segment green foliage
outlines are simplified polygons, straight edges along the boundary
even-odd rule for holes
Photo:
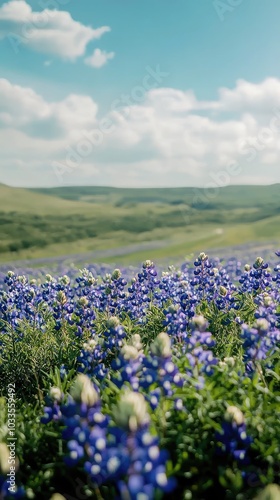
[[[226,310],[219,310],[213,302],[208,302],[204,299],[199,306],[198,313],[204,316],[209,321],[209,328],[217,342],[214,349],[215,354],[221,359],[232,356],[238,357],[242,354],[240,336],[240,326],[235,322],[236,313],[234,309]],[[253,301],[253,297],[248,294],[239,294],[241,293],[235,295],[235,300],[239,307],[238,313],[244,322],[249,325],[253,324],[255,319],[254,314],[256,307]]]
[[[232,186],[221,188],[214,196],[202,189],[185,188],[155,189],[123,189],[100,187],[73,187],[27,190],[0,185],[0,223],[1,233],[0,254],[1,260],[9,260],[13,258],[29,258],[33,255],[40,256],[52,255],[91,251],[97,248],[112,248],[138,242],[165,240],[163,256],[168,255],[183,257],[185,250],[193,251],[201,246],[201,239],[210,247],[233,245],[242,242],[279,239],[279,193],[280,185],[268,186]],[[161,256],[160,250],[155,250],[153,257]],[[217,227],[223,231],[217,235],[215,231]],[[180,243],[185,232],[184,246]]]
[[[176,395],[186,401],[186,412],[169,411],[169,416],[163,441],[164,445],[171,448],[176,473],[180,476],[180,482],[182,498],[188,493],[187,498],[215,498],[242,499],[253,498],[260,487],[270,482],[280,482],[280,471],[279,467],[280,459],[279,439],[280,425],[280,394],[274,391],[274,387],[264,388],[258,377],[252,380],[247,377],[242,376],[242,364],[236,360],[233,365],[229,363],[220,364],[212,377],[207,379],[204,388],[198,393],[192,384]],[[253,439],[250,454],[251,461],[254,465],[249,464],[246,470],[246,476],[242,477],[242,470],[235,461],[224,456],[219,458],[215,452],[216,442],[215,432],[221,430],[221,425],[227,405],[237,406],[244,414],[247,427],[247,432]],[[280,365],[279,361],[275,373],[279,374]]]
[[[2,343],[0,363],[0,375],[1,379],[0,392],[3,395],[9,383],[14,383],[19,397],[26,401],[32,401],[34,396],[42,401],[45,394],[45,389],[49,388],[48,378],[50,372],[65,363],[70,369],[76,367],[76,359],[80,351],[82,343],[86,337],[86,332],[83,337],[78,338],[70,328],[63,324],[61,329],[57,330],[54,328],[55,324],[53,318],[47,313],[45,313],[45,333],[25,321],[21,321],[17,333],[14,332],[10,325],[5,325],[8,329],[8,333],[2,336]],[[42,303],[39,307],[42,313],[44,306]],[[21,337],[20,341],[15,340]]]

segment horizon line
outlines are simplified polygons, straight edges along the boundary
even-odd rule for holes
[[[53,189],[82,188],[88,188],[113,189],[118,190],[122,189],[129,190],[151,190],[155,189],[160,190],[183,189],[196,189],[201,190],[205,189],[209,190],[214,189],[222,189],[232,187],[270,187],[280,185],[280,181],[275,183],[265,184],[228,184],[221,186],[218,185],[214,186],[150,186],[134,187],[121,186],[103,185],[79,184],[46,186],[15,186],[7,184],[0,182],[0,187],[2,186],[13,189],[34,190],[40,189],[49,190]]]

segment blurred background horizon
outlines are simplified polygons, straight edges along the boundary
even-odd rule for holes
[[[280,5],[277,0],[265,4],[262,0],[189,1],[178,0],[175,5],[166,0],[159,2],[148,0],[127,5],[110,0],[99,2],[88,0],[78,4],[72,0],[10,0],[0,2],[0,263],[30,261],[37,266],[42,259],[68,258],[120,263],[154,259],[183,259],[186,255],[203,250],[220,251],[245,245],[271,249],[280,244],[280,140],[280,69],[279,65],[280,39],[279,23]]]

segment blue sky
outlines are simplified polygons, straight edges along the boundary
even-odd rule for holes
[[[271,129],[271,123],[280,103],[280,32],[279,28],[280,4],[278,0],[227,0],[223,1],[201,0],[145,0],[130,2],[111,0],[35,0],[0,1],[0,121],[0,181],[15,185],[103,184],[136,186],[173,185],[198,185],[207,187],[217,179],[229,178],[228,183],[267,183],[279,181],[279,166],[278,128]],[[157,69],[165,74],[161,79],[154,80],[146,74]],[[85,134],[94,134],[100,138],[85,145]],[[239,164],[234,175],[228,171],[233,163]],[[102,123],[107,120],[106,133]],[[143,84],[149,77],[149,87]]]

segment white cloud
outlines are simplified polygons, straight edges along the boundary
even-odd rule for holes
[[[216,109],[227,111],[242,112],[242,113],[249,112],[255,114],[264,114],[266,115],[272,112],[274,107],[279,106],[280,108],[280,80],[276,78],[266,78],[262,83],[253,83],[243,80],[238,80],[235,88],[233,89],[221,88],[219,92],[219,101],[217,104]]]
[[[199,101],[192,91],[182,91],[170,88],[151,89],[139,102],[132,99],[135,94],[131,89],[130,104],[111,111],[104,117],[99,116],[97,103],[89,96],[71,94],[57,102],[50,102],[31,89],[19,86],[4,79],[0,81],[0,145],[1,150],[0,171],[0,182],[13,183],[13,161],[16,169],[17,182],[35,185],[61,183],[62,177],[65,184],[80,182],[96,184],[135,185],[198,185],[207,186],[222,171],[235,162],[241,167],[238,175],[230,177],[232,184],[241,184],[250,178],[251,182],[261,183],[264,176],[264,164],[267,182],[277,181],[280,158],[280,145],[278,138],[280,131],[280,113],[275,115],[280,95],[280,80],[268,79],[258,84],[238,80],[235,89],[221,89],[216,101]],[[52,165],[55,160],[63,176],[58,178]]]
[[[162,112],[168,112],[166,113],[175,112],[182,113],[190,111],[196,109],[198,109],[199,105],[197,101],[193,91],[184,92],[180,90],[171,88],[157,88],[150,91],[147,97],[147,101],[156,109],[160,108]]]
[[[88,96],[84,96],[72,94],[68,95],[65,99],[59,102],[48,102],[30,88],[23,87],[11,84],[7,79],[0,79],[0,127],[12,128],[24,131],[31,137],[35,135],[43,136],[47,139],[49,136],[54,137],[54,134],[66,138],[73,129],[88,128],[95,126],[98,107],[96,103]]]
[[[90,26],[86,26],[74,20],[71,16],[69,12],[56,10],[45,9],[40,12],[32,11],[31,7],[27,4],[25,0],[12,0],[0,6],[0,39],[8,38],[15,52],[19,52],[21,45],[24,45],[32,50],[44,54],[57,56],[66,59],[74,61],[79,57],[85,55],[87,45],[90,41],[100,39],[103,34],[110,31],[110,27],[104,26],[94,29]]]
[[[15,0],[3,4],[0,10],[0,19],[5,20],[17,22],[25,22],[29,21],[32,15],[32,10],[30,6],[23,0]]]
[[[90,57],[85,58],[84,62],[88,65],[93,67],[96,68],[100,68],[105,65],[108,61],[114,58],[115,54],[114,52],[109,52],[103,51],[97,48]]]
[[[28,124],[39,119],[44,119],[49,113],[49,107],[42,97],[35,93],[31,88],[27,88],[11,84],[7,79],[0,79],[0,101],[1,105],[0,124],[2,123],[2,126],[13,126],[17,128]]]

